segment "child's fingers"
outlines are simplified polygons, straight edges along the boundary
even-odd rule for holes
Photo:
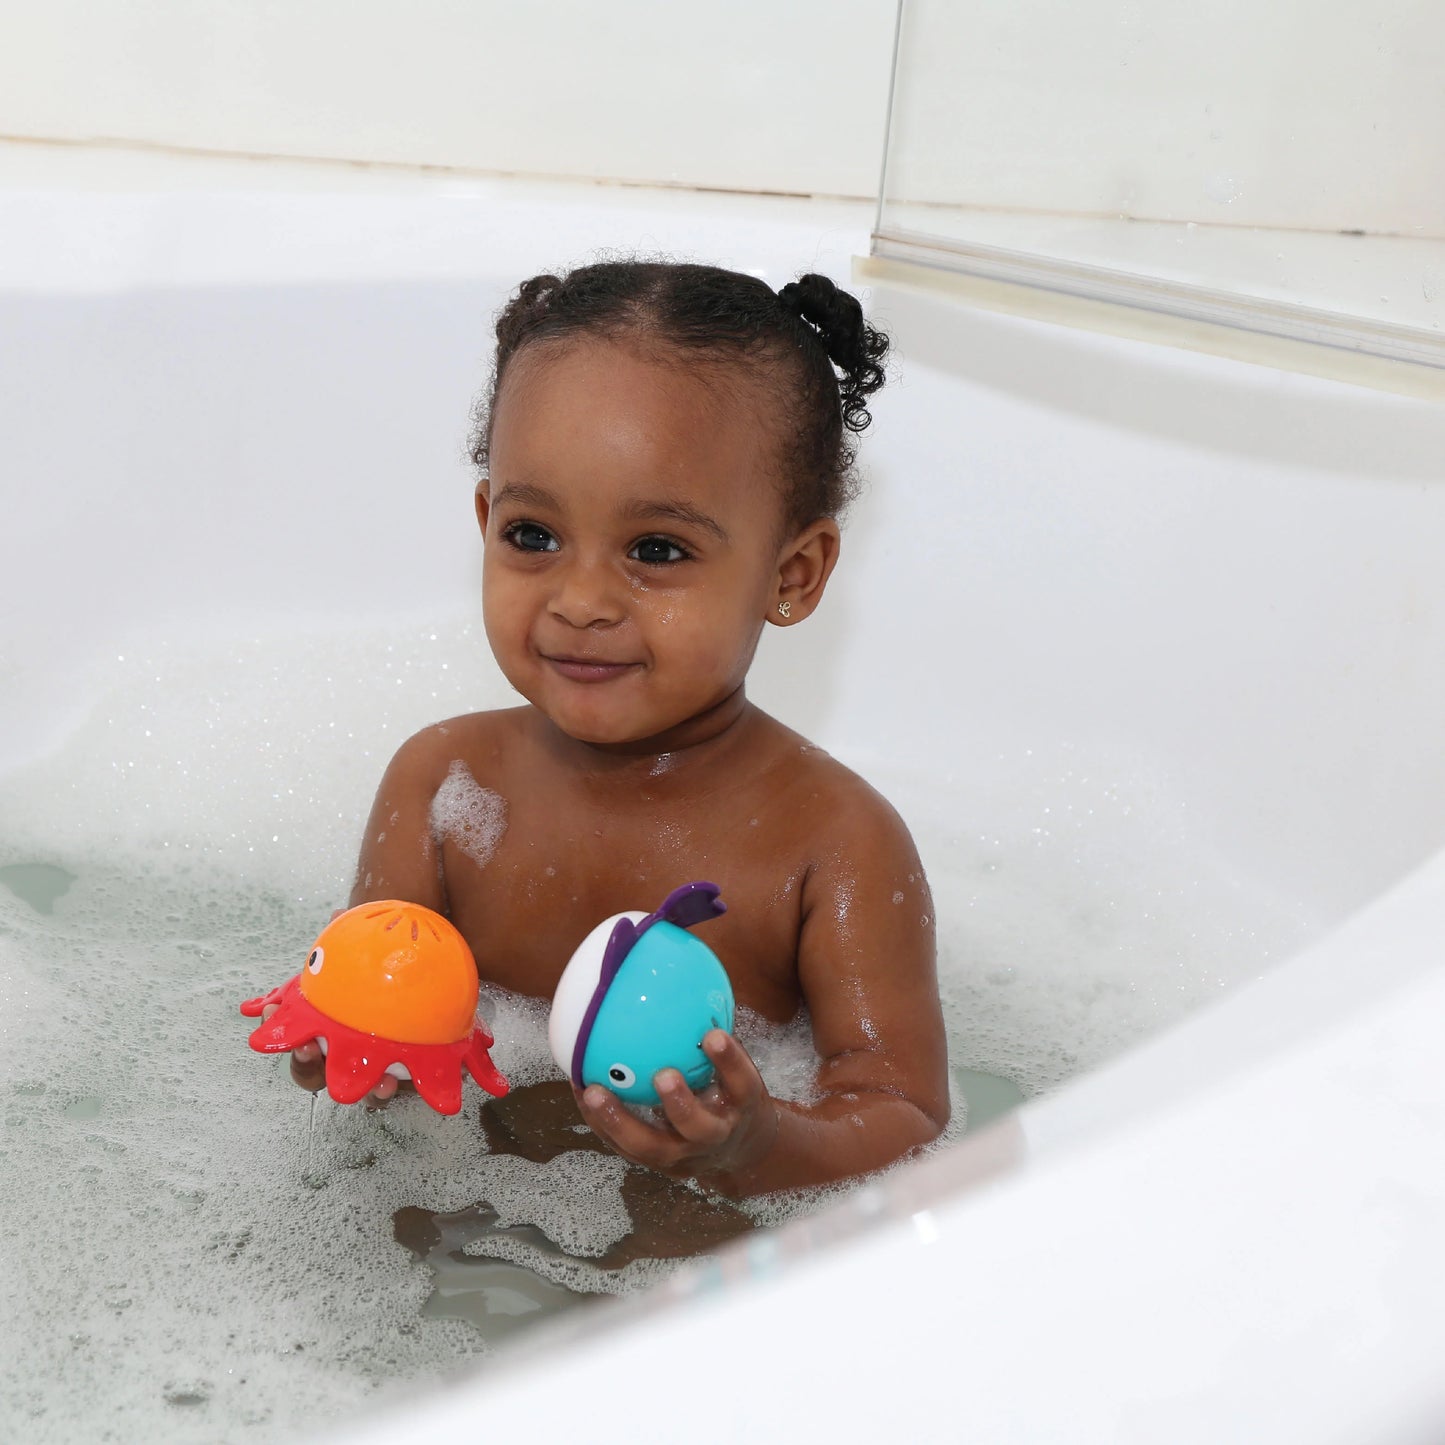
[[[325,1087],[325,1065],[317,1050],[310,1058],[302,1058],[299,1050],[291,1052],[290,1071],[294,1083],[315,1094]]]
[[[763,1102],[767,1092],[755,1065],[743,1046],[722,1029],[713,1029],[703,1040],[704,1050],[716,1069],[718,1089],[701,1096],[693,1093],[677,1069],[661,1070],[654,1079],[668,1128],[655,1128],[638,1119],[609,1091],[594,1084],[577,1095],[584,1121],[612,1148],[630,1161],[664,1171],[701,1160],[726,1146],[746,1116]]]
[[[578,1095],[579,1108],[586,1123],[617,1152],[631,1161],[655,1169],[665,1169],[675,1164],[683,1152],[682,1142],[672,1135],[645,1123],[632,1114],[611,1092],[596,1085],[590,1085]]]
[[[765,1088],[761,1076],[746,1050],[732,1035],[721,1029],[712,1029],[702,1040],[703,1050],[715,1068],[718,1081],[733,1104],[740,1110],[747,1110],[757,1105],[763,1099]]]
[[[694,1145],[710,1148],[720,1145],[729,1137],[737,1123],[737,1111],[729,1109],[723,1114],[714,1113],[688,1086],[682,1075],[675,1068],[658,1072],[654,1079],[664,1114],[677,1134]]]
[[[319,1044],[312,1042],[299,1045],[291,1051],[290,1062],[291,1077],[297,1085],[314,1093],[325,1087],[325,1067]],[[272,1004],[262,1009],[262,1022],[267,1020],[279,1009],[279,1004]]]

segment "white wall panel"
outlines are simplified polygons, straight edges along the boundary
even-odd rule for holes
[[[862,196],[877,193],[896,10],[892,0],[816,0],[781,5],[749,0],[702,6],[667,0],[534,0],[291,0],[45,0],[0,0],[0,136],[79,140],[125,140],[234,152],[334,158],[739,189]]]
[[[889,194],[904,201],[1278,228],[1357,229],[1413,236],[1445,234],[1445,7],[1416,0],[1377,0],[1367,7],[1320,0],[978,0],[907,0],[901,50],[904,65],[890,157]]]

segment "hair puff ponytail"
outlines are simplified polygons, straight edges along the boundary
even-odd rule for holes
[[[851,432],[862,432],[872,421],[865,401],[885,383],[884,361],[890,344],[887,335],[867,324],[859,301],[824,275],[808,273],[779,289],[779,302],[815,329],[831,361],[842,374],[840,401],[844,424]]]

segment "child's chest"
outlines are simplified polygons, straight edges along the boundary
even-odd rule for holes
[[[584,805],[546,807],[546,799],[509,806],[505,828],[484,864],[455,843],[443,843],[443,867],[451,916],[471,945],[483,980],[531,996],[550,996],[573,950],[594,926],[613,913],[655,910],[673,889],[692,880],[716,883],[728,912],[700,927],[697,935],[712,947],[727,968],[739,1004],[777,1020],[791,1018],[801,1001],[796,972],[804,864],[789,841],[772,836],[763,821],[734,817],[734,808],[721,799],[708,811],[660,808],[624,817]]]

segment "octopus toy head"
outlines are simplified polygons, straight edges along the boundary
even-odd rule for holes
[[[479,983],[474,959],[462,935],[440,914],[416,904],[388,899],[359,905],[334,919],[315,941],[300,972],[286,984],[241,1004],[242,1015],[257,1017],[272,1003],[277,1010],[250,1035],[250,1046],[260,1052],[284,1052],[315,1039],[326,1055],[326,1089],[340,1103],[356,1103],[388,1073],[413,1080],[420,1096],[437,1111],[454,1115],[460,1108],[463,1067],[489,1093],[499,1096],[508,1092],[507,1079],[493,1066],[487,1051],[494,1039],[476,1017]]]
[[[615,915],[593,929],[572,956],[555,992],[549,1023],[549,1041],[554,1058],[578,1089],[598,1083],[632,1104],[657,1105],[654,1075],[664,1068],[677,1068],[693,1090],[707,1085],[714,1069],[701,1047],[703,1036],[714,1027],[732,1030],[735,1004],[727,973],[713,951],[688,930],[726,911],[715,884],[694,882],[673,891],[654,914],[632,912]]]

